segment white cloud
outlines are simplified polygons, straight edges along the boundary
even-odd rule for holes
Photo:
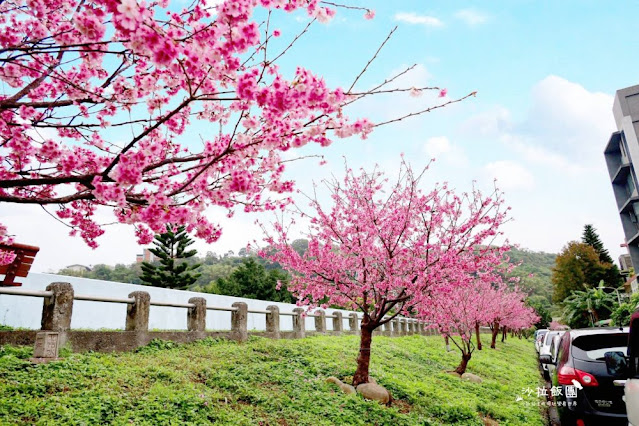
[[[483,171],[485,177],[489,179],[496,179],[498,187],[503,190],[522,189],[532,189],[534,186],[534,177],[527,169],[520,164],[509,160],[503,160],[490,163],[484,166]]]
[[[502,107],[497,107],[472,117],[463,124],[462,128],[465,133],[496,139],[527,161],[541,164],[573,174],[602,168],[602,148],[615,127],[611,111],[613,100],[611,95],[589,91],[582,86],[557,76],[551,75],[538,82],[531,90],[531,106],[523,119],[515,121],[508,110]]]
[[[483,24],[489,20],[488,16],[476,10],[472,9],[464,9],[456,12],[455,17],[463,21],[470,26],[475,26]]]
[[[461,125],[461,129],[464,133],[483,136],[492,137],[498,136],[504,133],[509,132],[512,125],[512,119],[510,111],[502,107],[498,106],[491,109],[485,108],[484,111],[473,116],[468,119]]]
[[[454,165],[463,166],[467,165],[468,161],[467,157],[463,149],[459,146],[451,143],[447,137],[439,136],[441,137],[435,137],[429,138],[423,147],[423,152],[430,158],[434,158],[438,161],[442,161],[449,165]]]
[[[414,25],[423,25],[427,27],[439,28],[444,26],[444,23],[439,19],[435,17],[424,15],[419,15],[413,12],[407,13],[403,12],[399,12],[395,14],[394,18],[396,21],[403,22]]]

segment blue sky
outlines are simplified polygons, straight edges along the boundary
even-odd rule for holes
[[[391,174],[398,168],[400,152],[416,167],[424,166],[432,156],[438,158],[427,175],[424,188],[436,181],[448,181],[459,191],[469,190],[474,179],[481,188],[490,189],[496,177],[515,218],[504,229],[511,242],[531,249],[557,253],[567,241],[580,238],[584,224],[593,223],[614,258],[622,253],[623,235],[602,153],[610,133],[615,130],[611,109],[615,90],[639,83],[637,53],[636,6],[630,2],[574,1],[489,1],[485,2],[415,1],[363,1],[351,3],[375,9],[376,19],[364,21],[362,12],[340,10],[334,20],[326,25],[316,24],[279,65],[290,72],[299,64],[324,76],[331,86],[348,86],[390,30],[397,25],[399,29],[358,87],[363,90],[408,65],[417,64],[415,71],[400,82],[405,87],[432,85],[447,88],[450,100],[477,90],[477,96],[454,106],[376,130],[368,140],[338,140],[326,150],[307,146],[299,154],[324,153],[330,164],[319,168],[315,159],[292,165],[288,172],[302,191],[310,191],[311,182],[332,174],[341,175],[343,155],[352,167],[373,167],[376,163]],[[136,245],[131,230],[119,225],[108,230],[95,252],[66,235],[67,230],[34,208],[13,206],[2,210],[3,219],[20,242],[38,244],[43,248],[33,268],[38,271],[56,270],[69,264],[131,263],[141,249]],[[349,114],[377,121],[439,102],[435,96],[412,97],[397,94],[386,98],[370,98],[353,107]],[[196,244],[199,252],[236,250],[260,235],[253,216],[237,215],[231,222],[218,213],[226,233],[216,245]],[[288,41],[306,23],[305,15],[276,14],[272,26],[282,31],[281,42]],[[48,229],[47,235],[27,224],[32,220],[40,221]]]

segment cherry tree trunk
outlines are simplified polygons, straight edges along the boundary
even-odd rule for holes
[[[507,335],[507,329],[508,328],[504,327],[502,329],[502,336],[501,340],[502,344],[506,339]]]
[[[496,347],[496,342],[497,336],[499,332],[499,322],[497,321],[495,321],[493,325],[492,333],[491,346],[489,346],[493,349],[497,348]]]
[[[471,358],[471,354],[469,353],[462,353],[462,359],[460,363],[456,369],[455,368],[455,372],[461,375],[465,373],[467,366],[468,363]]]
[[[370,354],[372,339],[372,333],[375,327],[373,327],[369,324],[361,324],[360,345],[360,349],[357,361],[357,369],[353,378],[353,386],[356,387],[360,384],[368,383],[369,379],[369,374]]]
[[[477,345],[477,350],[482,350],[482,345],[480,335],[480,327],[479,323],[476,323],[475,326],[476,337]]]

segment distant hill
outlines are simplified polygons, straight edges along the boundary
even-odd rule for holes
[[[555,265],[555,259],[557,255],[552,253],[537,252],[526,249],[513,249],[509,253],[511,263],[522,263],[512,271],[512,276],[516,276],[521,278],[520,287],[526,291],[532,296],[537,296],[546,300],[550,304],[553,290],[551,281],[552,269]],[[532,278],[529,274],[533,274]]]

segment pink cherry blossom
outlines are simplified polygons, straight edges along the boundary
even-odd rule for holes
[[[164,0],[33,0],[0,2],[0,78],[5,88],[0,98],[0,202],[42,205],[52,211],[93,248],[105,229],[95,216],[97,206],[110,207],[118,222],[134,225],[139,243],[146,243],[167,224],[183,225],[209,243],[218,240],[222,229],[207,217],[207,208],[222,207],[231,216],[237,206],[248,212],[285,208],[294,185],[285,175],[283,152],[315,144],[327,148],[336,138],[367,137],[376,125],[365,118],[349,117],[343,108],[353,101],[385,90],[347,93],[339,87],[329,87],[322,77],[303,67],[282,71],[272,61],[281,53],[267,43],[255,9],[266,8],[273,16],[302,10],[326,23],[337,13],[314,0],[226,0],[213,11],[208,0],[189,1],[177,9]],[[270,34],[280,36],[280,29]]]
[[[361,349],[353,384],[367,383],[370,346],[373,330],[401,314],[430,318],[429,304],[433,299],[433,291],[450,292],[474,275],[482,277],[481,282],[488,282],[496,266],[501,263],[507,247],[486,246],[499,232],[499,228],[507,218],[500,192],[485,197],[478,191],[457,195],[444,184],[424,193],[420,188],[419,183],[423,173],[414,173],[408,163],[402,162],[399,179],[392,179],[392,185],[378,169],[357,174],[347,168],[343,181],[325,182],[330,189],[333,204],[329,209],[313,199],[310,206],[314,212],[310,224],[308,249],[304,255],[298,254],[288,243],[287,226],[281,223],[275,224],[275,235],[267,234],[268,249],[259,253],[281,264],[294,277],[288,288],[298,299],[300,304],[315,307],[323,303],[360,311],[363,315],[361,326]]]

